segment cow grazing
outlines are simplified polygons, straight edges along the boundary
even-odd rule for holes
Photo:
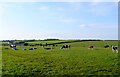
[[[38,48],[33,48],[36,50]]]
[[[12,48],[14,50],[18,50],[16,47],[16,45],[12,44],[11,43],[10,48]]]
[[[28,50],[36,50],[38,48],[31,48]]]
[[[110,45],[105,45],[104,48],[108,48],[109,46]]]
[[[118,53],[118,46],[112,46],[112,51],[116,53]]]
[[[63,49],[65,49],[68,48],[66,49],[70,48],[70,45],[64,45],[60,48]]]
[[[10,48],[16,48],[16,45],[10,45]]]
[[[46,50],[52,50],[54,48],[43,48]]]
[[[11,49],[15,50],[19,50],[15,47]]]
[[[24,50],[28,50],[25,48],[21,49]]]
[[[93,49],[93,46],[89,46],[88,49]]]

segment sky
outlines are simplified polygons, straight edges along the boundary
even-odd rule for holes
[[[118,38],[118,3],[116,2],[7,2],[3,4],[2,4],[0,8],[0,40],[22,39],[45,39],[49,38],[64,39],[93,39],[112,40],[117,40]]]

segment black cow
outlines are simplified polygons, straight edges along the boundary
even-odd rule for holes
[[[33,50],[33,48],[28,49],[31,50]]]
[[[52,50],[54,48],[43,48],[46,50]]]
[[[36,50],[38,48],[31,48],[28,50]]]
[[[108,48],[109,46],[110,45],[105,45],[104,48]]]
[[[21,49],[24,50],[28,50],[25,48]]]
[[[19,50],[15,47],[11,48],[14,50]]]
[[[62,49],[66,48],[70,48],[70,45],[64,45],[60,48]]]

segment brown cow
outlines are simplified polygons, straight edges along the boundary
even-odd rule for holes
[[[88,49],[93,49],[93,46],[89,46]]]

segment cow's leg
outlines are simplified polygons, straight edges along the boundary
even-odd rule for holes
[[[114,48],[113,50],[112,48],[113,54],[115,52]]]
[[[117,52],[115,51],[117,50],[113,49],[113,53]]]
[[[116,53],[118,53],[118,50],[116,50]]]

